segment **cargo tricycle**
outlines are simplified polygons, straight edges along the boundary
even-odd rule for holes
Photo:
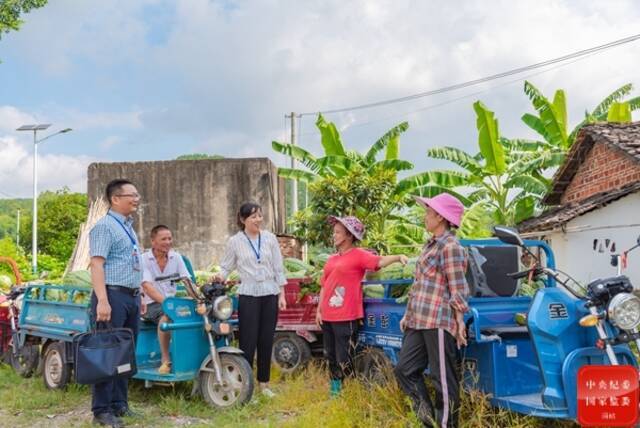
[[[459,352],[463,363],[463,381],[467,389],[479,390],[487,395],[492,405],[527,415],[548,418],[577,420],[577,372],[584,365],[639,365],[628,344],[640,341],[640,298],[634,295],[630,281],[624,276],[596,280],[584,287],[556,269],[553,251],[542,241],[522,240],[513,228],[495,227],[495,234],[499,239],[460,241],[468,249],[470,266],[467,276],[472,295],[469,301],[470,310],[465,317],[468,333],[468,345]],[[361,348],[384,364],[396,364],[402,338],[399,323],[406,306],[389,297],[388,289],[383,299],[365,299],[365,320],[360,336]],[[543,285],[532,296],[518,296],[519,280],[526,277]],[[534,261],[526,270],[520,271],[521,259]],[[389,289],[402,282],[384,284]]]
[[[284,289],[287,306],[285,310],[279,310],[273,347],[272,361],[283,373],[290,373],[304,366],[314,354],[321,354],[323,349],[322,344],[321,328],[315,323],[315,317],[320,296],[316,293],[302,294],[301,286],[309,282],[311,278],[302,278],[300,279],[289,279]]]
[[[160,324],[160,330],[172,332],[170,347],[172,366],[170,374],[160,374],[157,370],[161,363],[161,355],[156,325],[142,320],[136,346],[136,356],[137,372],[133,378],[143,380],[147,388],[156,383],[163,384],[194,380],[194,392],[199,391],[207,403],[215,407],[223,408],[248,402],[252,396],[254,384],[251,368],[239,349],[230,346],[231,327],[227,321],[232,312],[231,299],[225,295],[225,287],[220,284],[208,284],[198,287],[188,279],[183,279],[188,298],[170,297],[163,301],[163,311],[172,321]],[[91,324],[87,302],[78,300],[78,294],[91,292],[85,288],[49,285],[27,287],[19,325],[19,339],[21,347],[28,343],[41,345],[42,349],[44,383],[49,389],[62,388],[70,381],[74,363],[73,340],[77,334],[89,331]]]

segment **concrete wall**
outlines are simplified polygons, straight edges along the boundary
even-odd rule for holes
[[[640,232],[640,193],[635,193],[577,218],[567,223],[564,232],[555,232],[546,236],[550,243],[556,257],[557,266],[578,280],[586,283],[594,279],[616,276],[616,269],[609,264],[612,252],[619,253],[633,246]],[[640,290],[640,249],[636,249],[628,256],[628,269],[622,272],[629,277],[636,288]],[[615,252],[611,247],[615,244]]]
[[[241,203],[247,200],[254,200],[263,207],[264,227],[275,233],[284,233],[285,219],[284,181],[277,176],[277,167],[267,158],[192,160],[120,163],[94,163],[88,167],[88,189],[89,201],[102,196],[107,183],[114,178],[126,178],[135,184],[142,197],[140,208],[135,220],[135,230],[146,249],[150,246],[149,230],[157,224],[165,224],[173,230],[176,249],[190,258],[196,268],[203,268],[213,262],[217,263],[223,251],[226,239],[238,230],[236,223],[236,214]]]

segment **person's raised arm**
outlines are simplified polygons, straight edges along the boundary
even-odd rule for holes
[[[378,263],[378,268],[383,268],[393,263],[398,262],[405,266],[408,261],[408,260],[407,256],[403,255],[391,255],[387,256],[381,256]]]

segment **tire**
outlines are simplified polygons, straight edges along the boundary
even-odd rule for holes
[[[214,372],[208,371],[201,371],[199,377],[200,391],[205,401],[213,407],[220,408],[226,408],[247,403],[252,397],[254,386],[253,373],[249,364],[243,356],[238,354],[223,354],[218,355],[220,356],[223,385],[216,385]],[[212,362],[208,363],[207,368],[212,369]]]
[[[370,348],[363,351],[357,358],[356,366],[359,368],[359,372],[365,382],[371,385],[384,385],[390,381],[392,376],[392,366],[390,361],[383,351],[375,348]]]
[[[272,362],[284,373],[291,373],[305,366],[311,358],[311,350],[310,346],[305,340],[294,333],[289,333],[285,334],[277,334],[273,345],[272,358]]]
[[[53,342],[45,349],[43,360],[43,377],[45,386],[49,389],[65,389],[70,380],[72,368],[70,364],[64,363],[65,344],[62,342]]]
[[[14,371],[22,377],[27,378],[31,377],[37,368],[39,361],[39,345],[26,344],[18,350],[18,354],[14,356],[11,343],[7,351],[7,361],[12,367]]]

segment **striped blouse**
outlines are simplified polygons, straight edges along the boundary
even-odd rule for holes
[[[226,279],[231,271],[237,270],[241,282],[237,294],[254,296],[278,295],[287,281],[284,271],[283,260],[278,241],[273,233],[266,231],[261,231],[260,258],[259,264],[254,249],[257,249],[257,240],[253,242],[253,247],[242,230],[229,238],[222,258],[220,262],[221,275]],[[258,271],[263,268],[265,272],[264,280],[260,281]]]

